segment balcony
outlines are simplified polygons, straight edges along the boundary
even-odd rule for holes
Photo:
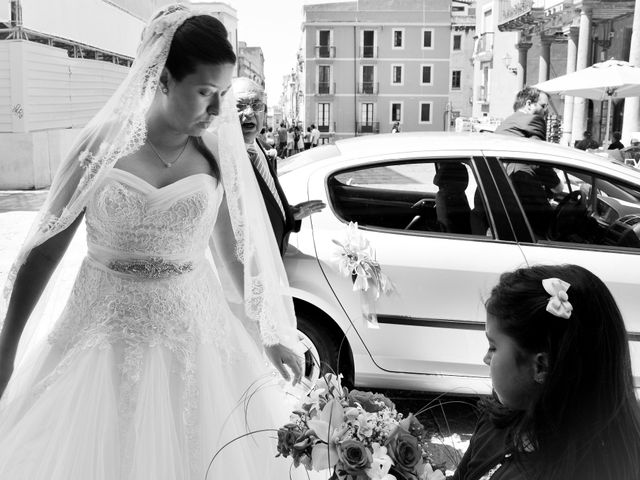
[[[379,122],[357,122],[357,134],[376,134],[380,133],[380,126]]]
[[[336,52],[335,46],[325,45],[316,45],[315,48],[315,56],[318,58],[335,58]]]
[[[335,122],[330,122],[327,121],[323,122],[318,122],[318,130],[322,133],[326,133],[335,132]]]
[[[473,61],[486,62],[490,62],[493,58],[494,32],[486,32],[481,34],[475,38],[475,43],[473,57]]]
[[[500,31],[520,31],[527,27],[531,27],[544,21],[545,19],[544,6],[545,0],[500,0],[498,16],[498,27]]]
[[[379,91],[378,84],[379,83],[369,82],[358,83],[358,94],[369,95],[377,95]]]
[[[317,85],[316,93],[319,95],[331,95],[335,94],[335,83],[329,82],[319,82]]]
[[[377,58],[378,56],[378,47],[374,45],[364,45],[360,47],[360,58]]]
[[[476,99],[479,103],[484,104],[488,104],[488,89],[486,85],[480,85],[478,88],[477,98]]]

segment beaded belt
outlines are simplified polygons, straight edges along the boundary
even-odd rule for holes
[[[117,272],[130,274],[146,278],[154,279],[171,277],[189,272],[194,269],[194,265],[192,261],[182,262],[177,262],[169,261],[159,258],[152,258],[132,260],[114,260],[107,264],[108,268]]]

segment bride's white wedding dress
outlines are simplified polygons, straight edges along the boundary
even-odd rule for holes
[[[199,173],[158,189],[130,173],[113,168],[86,207],[87,252],[67,304],[37,360],[33,378],[22,379],[24,394],[4,406],[0,412],[0,479],[33,480],[203,480],[212,455],[228,441],[252,430],[278,427],[288,418],[283,395],[261,351],[227,306],[217,274],[205,254],[224,191],[213,177]],[[238,441],[223,450],[213,464],[208,479],[287,479],[289,461],[275,457],[274,434],[262,434]]]

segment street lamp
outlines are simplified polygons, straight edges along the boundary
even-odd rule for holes
[[[511,65],[512,58],[508,52],[507,52],[503,58],[502,59],[503,62],[506,68],[513,74],[517,74],[517,67]]]

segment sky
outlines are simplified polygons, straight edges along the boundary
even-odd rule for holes
[[[335,0],[331,3],[324,0],[221,0],[236,9],[238,18],[238,40],[246,42],[249,47],[261,47],[265,58],[265,74],[266,90],[270,103],[277,102],[280,97],[283,76],[289,74],[296,64],[296,54],[302,43],[303,4],[333,3],[350,0]]]

